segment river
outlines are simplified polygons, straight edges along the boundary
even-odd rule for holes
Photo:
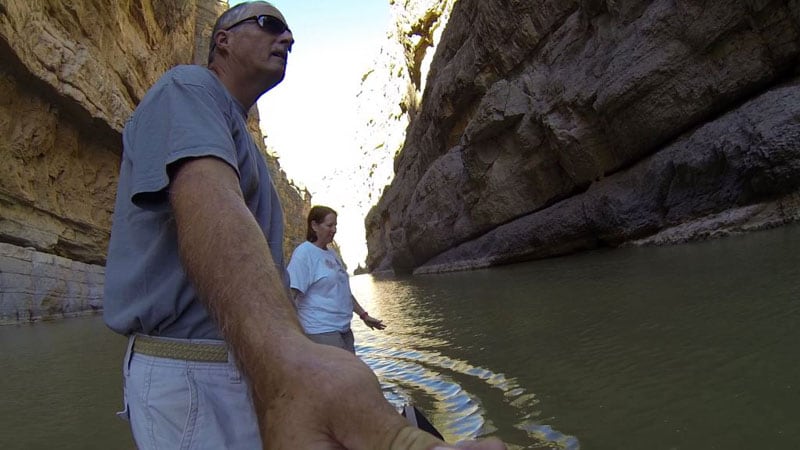
[[[608,450],[793,449],[800,448],[800,360],[796,346],[800,340],[800,225],[705,242],[661,248],[627,248],[595,252],[476,271],[402,278],[379,278],[363,275],[351,278],[354,293],[370,313],[388,323],[385,331],[371,331],[354,319],[357,352],[378,375],[387,398],[397,406],[411,399],[450,440],[492,435],[510,442],[511,448]],[[121,407],[119,367],[126,340],[106,330],[99,316],[0,328],[0,449],[124,449],[133,447],[126,424],[113,415]]]

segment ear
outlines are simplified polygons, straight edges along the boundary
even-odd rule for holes
[[[216,49],[222,49],[224,48],[227,53],[227,47],[229,44],[230,33],[227,30],[219,29],[214,36],[215,46]]]

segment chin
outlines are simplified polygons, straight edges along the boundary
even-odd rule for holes
[[[285,74],[285,70],[281,70],[279,74],[271,74],[265,77],[267,81],[268,90],[274,87],[284,80]]]

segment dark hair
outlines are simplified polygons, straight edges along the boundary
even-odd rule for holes
[[[212,31],[209,45],[208,62],[209,67],[213,61],[216,47],[215,40],[215,36],[218,31],[227,27],[227,26],[245,18],[249,12],[249,6],[255,3],[265,3],[274,7],[271,3],[264,1],[253,1],[249,2],[243,2],[232,7],[221,14],[216,21]]]
[[[310,242],[314,242],[317,240],[317,236],[315,232],[312,227],[312,221],[318,223],[322,223],[329,214],[337,215],[336,211],[329,207],[320,205],[312,207],[309,213],[307,220],[307,240]]]

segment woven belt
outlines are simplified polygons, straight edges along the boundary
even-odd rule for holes
[[[228,362],[228,351],[224,344],[198,343],[160,339],[155,337],[143,335],[137,335],[134,339],[132,351],[144,355],[174,359],[201,362]]]

